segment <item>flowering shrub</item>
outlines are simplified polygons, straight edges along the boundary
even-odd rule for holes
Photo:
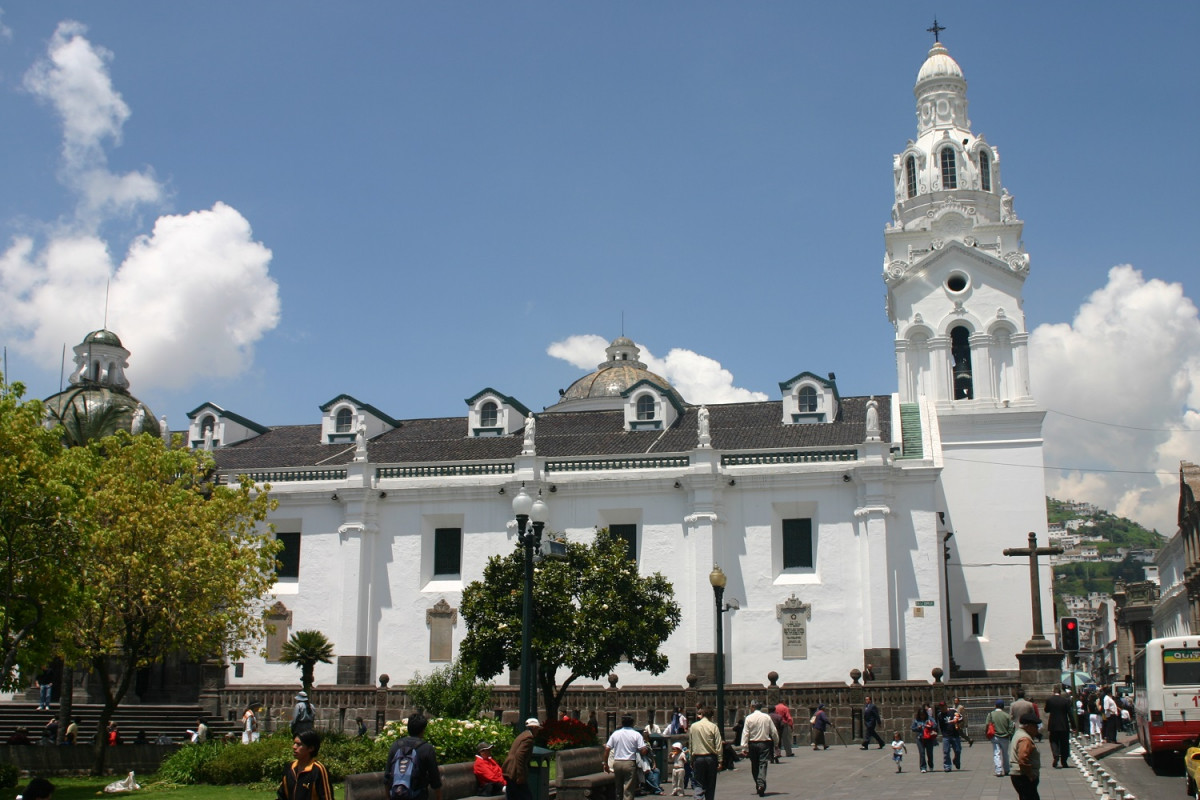
[[[597,735],[584,723],[575,719],[558,719],[549,721],[541,730],[536,739],[537,744],[551,750],[559,750],[593,746],[597,744]]]
[[[494,745],[493,755],[498,761],[503,761],[515,737],[512,728],[493,719],[460,720],[443,718],[434,718],[429,720],[423,737],[434,746],[440,764],[445,764],[472,761],[476,755],[478,743],[486,741]],[[389,748],[393,742],[408,735],[406,721],[393,721],[386,724],[379,736],[377,741],[386,743]]]

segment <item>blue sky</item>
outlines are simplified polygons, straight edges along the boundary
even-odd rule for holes
[[[489,385],[538,410],[603,357],[595,345],[625,330],[693,403],[779,396],[777,384],[803,371],[835,372],[843,395],[894,392],[893,334],[884,310],[883,229],[891,214],[891,159],[916,132],[912,83],[930,45],[933,9],[898,3],[669,2],[549,3],[55,3],[4,4],[0,21],[0,332],[11,374],[39,397],[58,390],[61,349],[103,324],[105,282],[112,277],[108,324],[132,351],[132,391],[179,429],[188,411],[208,400],[268,425],[316,422],[319,405],[346,392],[399,418],[463,415],[464,400]],[[1024,306],[1034,341],[1034,394],[1047,408],[1047,464],[1080,468],[1049,471],[1050,491],[1096,501],[1170,532],[1179,458],[1200,459],[1200,401],[1200,349],[1194,248],[1200,168],[1190,146],[1200,115],[1200,4],[1008,3],[942,8],[943,40],[966,74],[972,126],[996,147],[1032,259]]]

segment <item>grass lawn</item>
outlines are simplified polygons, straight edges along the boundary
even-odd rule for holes
[[[233,798],[271,798],[275,796],[275,787],[259,788],[243,785],[233,785],[215,786],[211,785],[177,786],[157,783],[154,776],[138,777],[138,783],[143,787],[136,792],[117,794],[104,794],[103,788],[122,776],[107,776],[102,778],[80,777],[55,777],[50,779],[55,786],[54,800],[93,800],[98,796],[111,798],[153,796],[183,800],[229,800]],[[0,790],[0,799],[11,800],[28,782],[24,778],[16,790],[10,789]],[[343,786],[337,783],[334,787],[335,798],[343,798]]]

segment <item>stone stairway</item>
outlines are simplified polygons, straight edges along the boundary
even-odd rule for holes
[[[124,743],[132,743],[140,731],[144,731],[148,740],[153,743],[161,734],[176,742],[186,741],[188,730],[195,728],[199,719],[203,718],[210,731],[210,739],[232,732],[240,733],[239,722],[218,719],[207,716],[198,705],[130,705],[118,707],[114,717]],[[50,711],[38,711],[36,703],[18,702],[0,703],[0,742],[5,742],[20,726],[27,729],[30,740],[36,744],[40,741],[44,727],[51,718],[58,715],[58,703],[52,704]],[[79,744],[90,743],[95,735],[102,706],[95,704],[77,704],[73,705],[72,716],[79,721]]]

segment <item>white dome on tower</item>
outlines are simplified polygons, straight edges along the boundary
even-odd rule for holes
[[[963,73],[959,65],[950,55],[942,43],[936,42],[929,52],[926,60],[919,71],[917,78],[918,88],[922,82],[931,79],[951,78],[964,79]]]

